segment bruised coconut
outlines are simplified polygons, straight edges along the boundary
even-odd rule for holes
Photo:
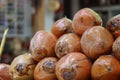
[[[114,38],[118,38],[116,37],[120,36],[120,14],[119,14],[115,16],[114,16],[109,20],[108,21],[106,24],[106,28],[111,32]]]
[[[10,65],[9,64],[1,63],[0,64],[0,80],[11,80],[11,77],[9,71]]]
[[[59,80],[88,80],[90,77],[91,65],[92,67],[91,61],[83,54],[78,52],[74,52],[72,53],[68,53],[70,54],[66,55],[59,60],[56,66],[55,73],[56,71],[56,75],[58,79]]]
[[[11,64],[10,67],[10,73],[12,80],[33,80],[33,75],[34,69],[36,65],[36,63],[33,59],[31,55],[32,54],[27,53],[25,54],[20,55],[15,58],[14,59]]]
[[[117,58],[118,59],[120,60],[120,35],[114,42],[112,48],[113,53]]]
[[[97,13],[91,9],[89,8],[82,8],[84,9],[80,9],[74,16],[73,21],[73,25],[72,25],[74,32],[78,34],[78,35],[82,35],[85,30],[91,27],[96,26],[101,26],[102,24],[102,20],[98,13]]]
[[[55,48],[55,52],[58,58],[60,58],[67,54],[71,52],[80,52],[81,51],[80,38],[80,37],[73,33],[67,33],[69,34],[65,34],[59,38],[56,44]]]
[[[44,58],[47,57],[51,56],[55,56],[55,51],[54,50],[57,39],[52,33],[41,30],[37,32],[36,33],[31,40],[30,45],[30,49],[32,53],[32,56],[34,60],[39,61]]]
[[[90,28],[85,31],[81,38],[81,46],[82,50],[87,56],[93,60],[94,60],[100,56],[104,54],[106,54],[111,50],[114,40],[111,34],[108,30],[103,27],[99,26],[95,26],[95,27]]]
[[[104,56],[100,56],[93,64],[91,70],[91,74],[92,80],[119,80],[120,74],[120,63],[119,62],[114,56],[110,55],[102,55]]]
[[[65,17],[63,18],[62,18],[56,21],[53,25],[51,31],[54,35],[58,38],[64,34],[72,32],[72,20],[69,19]]]
[[[34,72],[34,79],[37,80],[57,80],[56,74],[55,73],[55,69],[58,59],[54,57],[49,57],[42,59],[37,65]]]

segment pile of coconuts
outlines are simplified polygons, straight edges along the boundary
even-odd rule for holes
[[[51,28],[51,29],[50,33],[44,30],[38,30],[31,39],[30,46],[28,53],[22,54],[13,59],[13,60],[10,65],[2,63],[0,65],[0,80],[119,80],[120,76],[120,24],[120,14],[117,15],[108,20],[105,27],[102,24],[102,19],[98,13],[93,10],[89,8],[82,8],[84,9],[80,9],[74,16],[72,21],[66,17],[60,19],[55,22]]]

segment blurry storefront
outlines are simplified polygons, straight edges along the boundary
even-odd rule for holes
[[[32,12],[31,8],[32,6],[32,2],[29,0],[0,0],[0,40],[1,42],[3,35],[4,31],[8,26],[9,30],[7,36],[6,41],[3,52],[1,59],[1,62],[9,63],[12,59],[13,57],[18,55],[28,49],[29,41],[32,35]]]

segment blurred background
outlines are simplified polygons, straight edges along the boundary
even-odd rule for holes
[[[49,32],[54,22],[59,19],[63,17],[66,17],[72,20],[75,13],[79,10],[85,7],[87,7],[91,8],[97,12],[99,13],[103,20],[103,27],[104,27],[107,20],[116,15],[120,13],[120,0],[0,0],[0,40],[1,42],[4,31],[7,28],[5,27],[9,27],[9,31],[7,36],[6,41],[3,52],[0,62],[9,63],[11,62],[13,58],[19,55],[29,51],[29,46],[31,38],[32,38],[36,31],[41,30],[45,30]]]

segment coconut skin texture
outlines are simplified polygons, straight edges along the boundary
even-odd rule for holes
[[[117,38],[114,42],[112,47],[113,55],[115,55],[116,58],[120,60],[120,37],[117,37]]]
[[[9,71],[10,65],[9,64],[1,63],[0,64],[0,80],[11,80],[11,75],[10,77]]]
[[[111,19],[110,18],[106,24],[106,29],[108,29],[112,34],[115,39],[119,36],[120,36],[120,14],[119,14],[115,16],[114,15]]]
[[[85,31],[81,38],[81,46],[82,50],[85,54],[87,56],[92,60],[94,60],[98,58],[100,56],[106,54],[108,54],[111,50],[114,40],[111,33],[105,28],[100,26],[96,26],[91,28],[90,28]]]
[[[97,14],[99,13],[97,13],[91,9],[89,8],[84,8],[82,9],[81,9],[74,15],[73,20],[73,25],[72,23],[73,30],[74,32],[81,36],[84,32],[86,30],[89,28],[93,27],[94,26],[101,26],[102,24],[102,20],[100,16]]]
[[[92,80],[119,80],[120,72],[120,63],[114,56],[110,55],[103,55],[99,57],[93,64],[91,70],[91,74]]]
[[[55,73],[55,69],[58,59],[54,57],[45,57],[47,58],[42,59],[37,65],[34,72],[34,80],[57,80],[57,78]]]
[[[58,38],[64,34],[72,32],[72,20],[69,19],[65,17],[63,18],[62,18],[56,21],[53,25],[51,29],[51,32]]]
[[[72,52],[74,53],[70,53],[61,58],[58,62],[55,69],[56,75],[58,79],[59,80],[88,80],[90,77],[91,66],[92,66],[91,62],[84,54],[77,52]]]
[[[10,73],[12,80],[33,80],[33,73],[36,65],[36,61],[34,61],[34,60],[31,55],[32,54],[26,53],[21,55],[20,55],[15,58],[14,59],[11,64],[10,67]]]
[[[81,50],[80,37],[77,35],[73,33],[67,33],[69,34],[65,34],[59,38],[56,44],[55,48],[55,52],[58,58],[60,58],[67,54],[71,52],[80,52]]]
[[[57,39],[52,33],[41,30],[37,32],[36,32],[32,39],[31,40],[30,44],[30,48],[32,55],[33,59],[37,61],[39,61],[44,58],[47,57],[56,56],[55,53],[55,49],[54,51],[55,47],[55,46]]]

